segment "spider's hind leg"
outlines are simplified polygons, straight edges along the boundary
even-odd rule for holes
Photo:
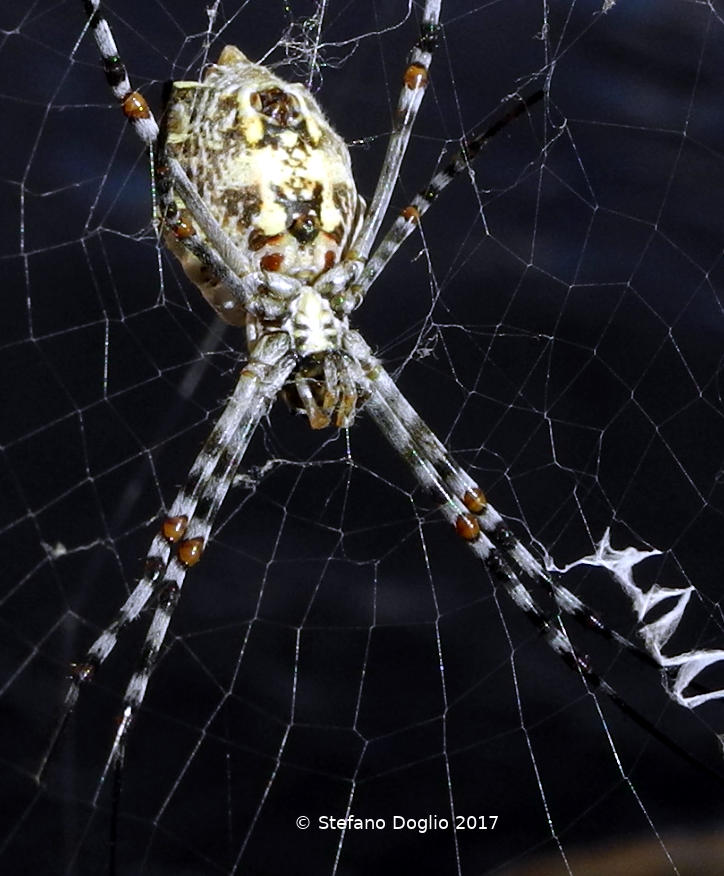
[[[506,528],[502,517],[488,502],[473,480],[455,464],[443,446],[397,388],[391,378],[357,336],[360,364],[369,377],[372,393],[366,407],[386,438],[409,465],[419,483],[441,500],[440,511],[459,536],[483,563],[495,583],[500,585],[553,651],[579,675],[588,691],[604,693],[626,716],[680,757],[708,773],[713,771],[660,730],[656,725],[628,703],[594,668],[588,658],[571,642],[562,620],[561,609],[574,616],[583,612],[588,627],[609,637],[638,654],[643,652],[623,637],[613,633],[568,590],[555,582],[529,552]],[[526,576],[536,580],[551,591],[555,604],[552,612],[542,609],[525,581]],[[724,777],[714,772],[720,782]]]
[[[262,338],[255,352],[257,357],[249,361],[242,371],[235,393],[227,403],[222,419],[228,417],[235,427],[230,435],[221,443],[213,431],[203,450],[216,450],[216,465],[203,479],[192,481],[197,497],[193,515],[185,515],[184,537],[171,557],[163,579],[158,602],[148,629],[139,663],[129,682],[124,695],[121,719],[96,794],[96,799],[111,768],[123,758],[126,738],[134,718],[142,704],[188,572],[200,559],[219,509],[232,485],[236,473],[257,426],[287,379],[296,360],[290,352],[286,334],[277,332]]]
[[[243,368],[236,386],[214,428],[194,461],[185,484],[179,491],[157,534],[153,538],[144,566],[144,573],[113,621],[96,639],[81,662],[74,665],[59,719],[35,777],[40,781],[71,713],[77,702],[81,686],[92,677],[114,648],[123,629],[138,616],[155,595],[160,598],[148,631],[142,659],[126,690],[123,714],[112,752],[104,772],[122,755],[122,745],[134,714],[140,705],[188,570],[199,561],[218,510],[230,488],[235,474],[257,426],[287,379],[296,361],[285,333],[275,332],[260,339],[253,358]]]

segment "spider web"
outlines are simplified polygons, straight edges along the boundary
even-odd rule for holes
[[[673,754],[566,669],[464,548],[363,413],[351,431],[314,433],[279,402],[256,437],[200,566],[192,572],[128,746],[119,810],[114,816],[110,786],[95,799],[124,689],[142,643],[143,623],[134,624],[87,689],[40,786],[33,779],[57,719],[69,661],[80,658],[132,588],[157,522],[223,405],[244,352],[241,334],[222,326],[154,237],[147,159],[109,97],[90,38],[83,39],[80,2],[3,3],[0,19],[3,318],[0,534],[2,538],[2,872],[99,873],[109,868],[109,836],[115,830],[120,873],[630,873],[721,872],[721,780]],[[601,2],[482,3],[448,0],[443,5],[444,37],[393,205],[405,205],[463,135],[495,119],[508,93],[548,85],[550,99],[491,142],[472,170],[445,192],[355,314],[357,325],[394,374],[403,391],[523,539],[562,568],[594,553],[608,529],[613,547],[661,551],[634,567],[636,587],[694,588],[666,654],[724,648],[722,613],[722,248],[724,244],[724,132],[719,84],[724,63],[724,9],[716,2],[624,2],[601,14]],[[190,78],[229,41],[288,77],[308,81],[351,149],[359,188],[369,198],[382,159],[403,58],[416,33],[417,4],[395,1],[167,3],[124,0],[106,8],[135,86],[158,108],[164,80]],[[716,701],[690,712],[670,701],[656,672],[566,621],[572,639],[627,701],[712,770],[724,773],[716,736],[724,727]],[[630,601],[600,563],[570,567],[564,581],[625,636],[637,635]],[[393,819],[476,817],[475,828],[394,828]],[[385,828],[321,829],[319,817],[385,819]],[[716,664],[698,678],[708,690],[722,687]]]

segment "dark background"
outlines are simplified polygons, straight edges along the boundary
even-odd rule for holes
[[[117,830],[120,873],[415,873],[566,872],[562,849],[575,873],[687,871],[685,837],[706,872],[723,872],[709,840],[722,819],[721,781],[675,757],[566,669],[452,536],[411,476],[363,414],[349,433],[313,433],[279,403],[251,446],[243,479],[225,504],[203,563],[190,575],[161,660],[129,742]],[[480,483],[520,537],[547,548],[560,566],[590,553],[608,526],[615,545],[663,550],[635,570],[638,584],[697,588],[670,652],[724,647],[721,613],[722,540],[721,255],[724,238],[723,9],[715,3],[622,1],[603,17],[597,3],[443,3],[444,37],[394,205],[403,206],[458,138],[495,118],[509,93],[549,85],[547,103],[509,127],[426,216],[421,237],[409,241],[356,315],[359,326],[420,412]],[[129,629],[83,698],[41,787],[32,778],[57,719],[68,663],[80,657],[132,588],[164,502],[170,503],[234,382],[244,352],[241,332],[223,328],[153,237],[147,160],[108,94],[91,38],[83,39],[80,2],[4,3],[0,15],[1,196],[0,451],[2,794],[0,864],[4,873],[102,873],[109,867],[110,788],[92,803],[114,731],[114,719],[145,630]],[[332,1],[326,12],[313,88],[351,150],[360,191],[370,197],[385,145],[401,62],[416,32],[417,3]],[[106,7],[134,83],[158,109],[164,80],[199,76],[208,24],[204,3],[125,2]],[[295,79],[308,76],[311,2],[224,2],[211,31],[210,59],[229,41]],[[669,735],[724,774],[714,732],[723,730],[720,711],[710,705],[693,716],[667,701],[656,674],[571,626],[571,633],[611,684]],[[338,832],[296,829],[296,816],[344,815],[348,808],[357,816],[499,815],[494,831],[444,832]],[[565,580],[624,633],[634,635],[634,616],[604,571],[578,569]],[[636,870],[642,848],[651,868]]]

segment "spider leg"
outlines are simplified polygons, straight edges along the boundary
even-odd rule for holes
[[[347,342],[368,379],[371,394],[365,406],[386,438],[409,465],[420,484],[441,499],[441,512],[459,536],[485,565],[493,579],[503,587],[515,604],[535,627],[549,646],[567,665],[578,673],[589,691],[603,693],[625,714],[649,734],[685,760],[724,781],[724,778],[672,740],[653,723],[635,709],[607,682],[593,668],[588,658],[573,645],[559,617],[550,617],[539,605],[520,577],[523,572],[529,575],[535,570],[545,573],[529,552],[506,530],[502,539],[499,531],[504,528],[502,517],[486,501],[482,492],[472,479],[450,459],[440,442],[399,391],[389,375],[367,349],[367,355],[360,355],[367,346],[357,333],[349,331]],[[567,590],[574,601],[573,606],[588,609]],[[591,612],[595,630],[603,626]]]
[[[211,270],[217,280],[225,285],[246,309],[253,309],[253,303],[260,284],[260,275],[249,271],[249,262],[213,217],[178,161],[164,154],[160,158],[157,168],[158,192],[161,204],[161,216],[176,240]],[[144,97],[132,88],[126,68],[120,56],[110,25],[100,10],[100,0],[83,0],[88,23],[98,48],[107,82],[138,137],[152,153],[159,139],[159,126]],[[188,210],[178,210],[173,202],[172,193],[178,193]],[[210,243],[211,247],[199,237],[195,225],[200,228]]]
[[[139,663],[130,680],[124,693],[122,710],[113,743],[93,800],[97,800],[109,771],[117,762],[122,761],[125,751],[125,741],[136,713],[143,701],[149,681],[155,667],[173,614],[178,603],[188,569],[197,562],[207,541],[216,515],[230,487],[254,429],[242,428],[233,438],[233,448],[225,452],[207,483],[196,512],[189,524],[185,541],[189,548],[189,556],[182,560],[179,553],[171,557],[162,579],[157,604],[147,631]],[[258,415],[252,418],[254,427],[264,412],[263,408],[256,411]]]
[[[293,368],[297,358],[291,353],[288,336],[281,331],[264,336],[258,343],[253,357],[245,366],[219,420],[193,463],[186,483],[179,491],[158,533],[154,536],[144,564],[144,573],[113,621],[92,644],[82,662],[73,665],[69,685],[58,722],[37,773],[40,779],[79,696],[81,685],[90,679],[112,651],[123,628],[137,617],[152,597],[161,594],[160,602],[148,632],[142,666],[134,675],[126,692],[124,714],[119,730],[130,722],[125,716],[128,705],[137,708],[142,700],[146,685],[187,570],[199,561],[216,514],[231,485],[235,473],[259,421],[265,414]]]
[[[441,0],[426,0],[422,15],[420,37],[411,50],[403,77],[403,82],[398,101],[385,157],[374,194],[365,215],[363,224],[352,246],[356,258],[365,259],[369,253],[385,215],[399,175],[399,171],[428,81],[428,69],[438,40],[440,29],[439,21]]]
[[[446,186],[458,175],[467,169],[486,144],[511,122],[523,114],[544,97],[545,91],[539,90],[525,98],[518,96],[507,111],[489,126],[479,133],[474,133],[462,143],[459,149],[441,170],[435,173],[427,185],[417,193],[410,204],[401,211],[383,238],[370,256],[354,288],[363,296],[398,249],[417,226],[422,216]]]
[[[161,204],[161,215],[168,218],[169,225],[175,237],[183,242],[194,233],[192,222],[200,227],[211,243],[223,266],[234,275],[246,277],[244,288],[250,290],[259,284],[259,274],[252,274],[249,260],[232,241],[212,214],[178,161],[167,154],[162,154],[159,160],[163,170],[162,177],[168,177],[168,182],[158,186]],[[188,215],[182,211],[177,211],[170,192],[179,195],[188,210]]]
[[[439,463],[429,451],[431,433],[419,417],[413,432],[406,421],[408,412],[401,410],[400,399],[388,390],[392,380],[379,364],[371,375],[372,394],[365,406],[385,436],[411,467],[419,483],[442,500],[441,513],[453,526],[458,534],[484,563],[496,580],[501,583],[517,606],[529,617],[550,646],[571,665],[577,667],[595,688],[604,684],[593,672],[585,658],[577,654],[564,631],[551,622],[520,579],[521,568],[513,555],[509,555],[497,546],[483,524],[483,518],[500,516],[486,501],[480,489],[475,486],[462,492],[449,484],[439,470]]]
[[[132,89],[126,68],[120,56],[109,24],[100,11],[100,0],[82,0],[89,25],[98,48],[107,82],[115,98],[120,101],[123,112],[131,123],[137,135],[148,148],[152,147],[156,142],[159,132],[159,127],[143,96]]]
[[[450,456],[444,446],[399,390],[389,374],[379,366],[376,375],[376,388],[389,407],[396,412],[397,417],[408,434],[414,436],[417,449],[435,470],[451,495],[462,497],[466,515],[473,514],[480,528],[495,548],[507,555],[509,564],[516,570],[538,583],[555,602],[559,610],[569,615],[582,625],[605,638],[613,641],[630,652],[639,660],[661,671],[661,666],[650,653],[606,625],[595,612],[560,582],[560,578],[547,570],[531,552],[514,536],[497,510],[487,502],[476,482]]]
[[[239,276],[233,272],[212,247],[197,231],[193,222],[182,210],[174,213],[173,207],[161,210],[163,217],[158,223],[162,232],[167,229],[164,239],[167,246],[185,267],[187,253],[194,257],[198,265],[199,277],[192,279],[223,321],[236,325],[245,325],[247,312],[254,312],[254,302],[258,297],[260,279],[256,272]],[[159,180],[158,192],[162,193],[163,186]],[[202,285],[210,290],[201,289]]]

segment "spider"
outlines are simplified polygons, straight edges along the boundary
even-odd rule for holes
[[[432,56],[439,39],[441,0],[425,0],[419,36],[406,62],[393,128],[377,185],[369,205],[357,193],[348,150],[305,87],[282,80],[263,66],[250,62],[238,48],[228,45],[199,81],[174,81],[160,127],[142,95],[133,90],[110,28],[96,0],[85,0],[85,8],[111,90],[136,133],[154,157],[160,229],[167,245],[222,321],[246,330],[248,357],[223,411],[151,542],[139,581],[115,617],[72,670],[61,719],[37,775],[41,775],[84,682],[90,680],[114,648],[123,629],[155,602],[139,664],[125,691],[122,713],[95,797],[112,767],[122,764],[127,735],[145,694],[188,573],[202,558],[217,513],[230,488],[256,427],[279,395],[307,418],[312,429],[350,427],[360,410],[366,412],[409,465],[417,481],[439,499],[441,514],[550,646],[581,677],[588,689],[599,691],[661,741],[692,759],[620,697],[571,643],[560,616],[563,612],[660,669],[654,657],[609,628],[519,541],[473,479],[454,460],[404,396],[361,335],[350,326],[350,319],[371,285],[438,195],[469,163],[498,130],[543,97],[542,91],[515,101],[505,118],[465,141],[461,149],[397,217],[375,248],[428,79]],[[535,585],[554,601],[553,611],[541,608],[532,590]]]

